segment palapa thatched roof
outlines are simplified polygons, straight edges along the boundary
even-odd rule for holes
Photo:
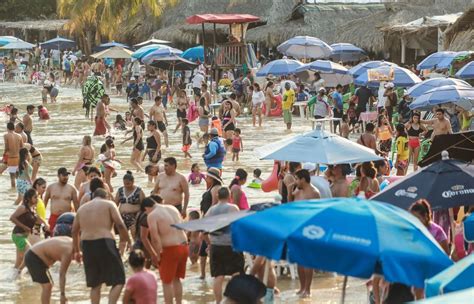
[[[20,21],[14,22],[0,21],[0,28],[14,29],[27,30],[35,30],[54,31],[58,31],[63,29],[65,25],[69,20],[63,19],[59,19],[57,20],[42,20]]]
[[[456,22],[446,29],[445,33],[445,48],[449,50],[456,51],[474,50],[474,5],[467,9],[463,14]]]

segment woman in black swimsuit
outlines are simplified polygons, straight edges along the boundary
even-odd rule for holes
[[[224,133],[225,131],[224,138],[227,139],[232,138],[234,129],[235,129],[235,112],[233,108],[232,104],[229,100],[224,103],[224,109],[223,113],[222,122]]]
[[[174,131],[175,134],[182,125],[182,119],[186,119],[187,118],[187,114],[186,110],[188,107],[188,102],[185,90],[180,90],[178,94],[177,105],[177,125]]]
[[[141,155],[143,150],[144,150],[143,135],[143,130],[141,126],[143,122],[140,118],[136,117],[133,119],[134,125],[132,130],[133,134],[131,137],[125,139],[122,143],[122,144],[132,139],[133,139],[133,148],[130,161],[133,166],[137,169],[137,172],[141,172],[144,171],[141,165],[141,161],[142,159]]]
[[[142,162],[147,154],[149,158],[149,162],[153,164],[157,164],[161,158],[161,136],[157,129],[157,125],[155,121],[149,121],[147,125],[147,129],[150,133],[150,136],[146,138],[146,142],[147,144],[146,149],[146,153],[143,154]]]

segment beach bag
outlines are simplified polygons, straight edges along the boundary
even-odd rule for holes
[[[199,116],[198,110],[194,102],[191,102],[189,108],[189,110],[187,112],[187,118],[189,122],[192,122],[198,118]]]

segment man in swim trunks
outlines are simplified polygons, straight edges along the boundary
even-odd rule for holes
[[[35,106],[33,105],[28,105],[26,109],[27,109],[27,113],[24,115],[23,119],[24,131],[26,134],[28,139],[28,143],[32,145],[33,145],[33,143],[31,135],[33,129],[33,125],[32,116],[34,114]]]
[[[15,188],[15,181],[19,163],[19,152],[22,147],[23,149],[23,141],[21,135],[15,133],[15,126],[13,122],[7,122],[7,132],[4,136],[4,143],[5,147],[3,157],[3,163],[7,165],[6,171],[10,174],[11,186],[13,188]]]
[[[107,108],[110,103],[110,98],[105,93],[101,98],[101,100],[97,103],[96,108],[95,125],[94,136],[100,135],[104,135],[110,130],[110,126],[107,121],[106,119],[107,113]]]
[[[149,112],[150,120],[152,120],[156,122],[158,128],[163,135],[164,137],[164,141],[167,148],[169,145],[168,138],[168,134],[166,130],[166,126],[168,125],[167,117],[166,116],[166,112],[162,104],[162,98],[161,96],[157,96],[156,98],[155,96],[155,104],[151,107]]]
[[[68,183],[70,172],[68,172],[66,168],[62,167],[57,170],[58,182],[49,185],[46,190],[44,200],[45,207],[47,207],[49,200],[51,200],[50,218],[48,222],[50,226],[50,230],[53,231],[57,220],[60,215],[66,212],[72,212],[75,210],[77,211],[79,207],[79,202],[76,188]]]
[[[181,216],[177,209],[169,205],[164,205],[156,203],[152,198],[146,198],[141,205],[146,209],[147,217],[147,221],[151,238],[152,252],[151,251],[152,260],[155,266],[159,266],[159,272],[163,287],[164,298],[166,304],[172,304],[175,297],[177,303],[181,303],[182,299],[182,290],[181,279],[185,278],[186,265],[189,253],[186,235],[184,231],[171,227],[171,225],[180,223],[183,221]]]
[[[452,134],[452,127],[449,120],[445,116],[445,110],[441,108],[437,108],[435,114],[436,112],[436,119],[428,120],[420,120],[420,123],[427,125],[431,125],[433,127],[433,131],[431,137],[432,140],[436,135]]]
[[[125,283],[125,274],[121,254],[116,246],[115,237],[112,231],[115,225],[119,233],[120,241],[124,249],[126,243],[130,242],[129,236],[127,230],[116,205],[113,201],[106,200],[107,194],[106,190],[98,188],[93,194],[94,199],[88,203],[83,205],[77,212],[72,228],[73,244],[73,251],[76,261],[80,262],[83,258],[87,287],[91,287],[90,298],[92,304],[100,304],[100,297],[101,287],[104,282],[108,286],[112,286],[109,293],[109,303],[117,303],[121,293],[122,288]]]
[[[53,284],[52,278],[48,269],[56,262],[60,262],[59,274],[60,288],[60,303],[62,304],[67,302],[65,291],[66,279],[66,274],[72,259],[73,242],[71,236],[58,236],[56,237],[46,239],[32,246],[25,254],[25,263],[32,278],[33,282],[40,283],[42,288],[41,299],[41,303],[44,304],[50,303]]]
[[[189,187],[186,177],[176,171],[177,165],[177,160],[173,157],[164,158],[164,173],[160,173],[156,179],[155,188],[154,186],[153,194],[160,195],[163,199],[165,204],[172,205],[182,214],[183,218],[187,216],[187,208],[190,196]],[[183,195],[184,197],[184,205],[183,202]]]

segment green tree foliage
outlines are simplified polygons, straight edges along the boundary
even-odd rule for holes
[[[32,20],[50,17],[56,15],[56,0],[0,0],[0,20],[13,21],[26,20],[30,19]]]

